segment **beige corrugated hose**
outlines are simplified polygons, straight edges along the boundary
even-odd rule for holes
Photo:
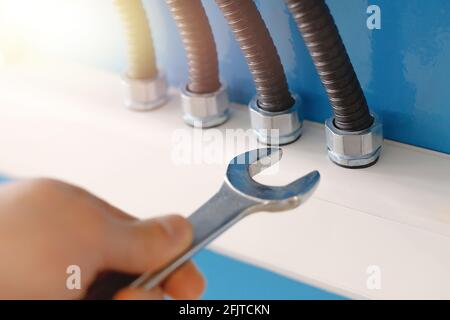
[[[128,67],[127,76],[132,79],[149,79],[155,77],[158,72],[156,62],[152,36],[146,13],[141,0],[113,0],[119,12],[125,32],[128,50]]]

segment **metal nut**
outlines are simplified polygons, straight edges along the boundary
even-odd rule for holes
[[[334,118],[328,119],[325,124],[327,146],[329,158],[335,163],[341,166],[351,168],[366,167],[376,163],[380,155],[383,141],[383,127],[381,122],[376,115],[372,115],[374,119],[373,124],[366,130],[355,132],[349,132],[338,129],[334,124]]]
[[[223,124],[229,117],[229,102],[226,87],[224,84],[215,92],[204,94],[191,93],[185,85],[181,89],[181,102],[183,113],[183,120],[189,125],[194,127],[207,128],[214,127]]]
[[[168,101],[168,96],[167,92],[168,88],[167,83],[163,73],[159,72],[154,78],[148,79],[132,79],[125,75],[122,78],[125,91],[125,106],[131,110],[140,111],[146,111],[154,109],[161,106]]]
[[[258,104],[257,97],[255,97],[250,101],[249,106],[251,123],[253,130],[257,136],[258,140],[262,143],[269,145],[283,145],[291,143],[297,140],[301,136],[303,123],[300,111],[301,102],[300,97],[293,95],[295,100],[295,104],[287,110],[280,112],[269,112],[260,108]]]

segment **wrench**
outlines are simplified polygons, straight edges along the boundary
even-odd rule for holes
[[[134,280],[129,286],[142,290],[151,290],[159,284],[173,272],[189,260],[201,249],[233,225],[245,217],[253,213],[263,211],[272,212],[289,210],[297,207],[306,201],[316,188],[320,179],[320,172],[314,171],[285,186],[278,187],[264,185],[254,181],[252,177],[279,161],[282,156],[282,150],[278,148],[263,148],[244,153],[234,158],[228,166],[223,184],[219,191],[208,201],[191,215],[188,219],[192,225],[194,234],[193,242],[189,249],[161,270],[155,273],[145,273],[136,279],[132,276],[123,276],[121,280],[117,278],[117,272],[115,279],[109,275],[103,278],[101,282],[103,286],[110,286],[109,290],[105,288],[98,290],[99,286],[93,286],[95,290],[88,291],[87,298],[111,298],[117,290],[124,286],[127,281]]]

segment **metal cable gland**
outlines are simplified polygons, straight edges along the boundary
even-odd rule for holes
[[[190,92],[187,87],[187,85],[181,88],[181,102],[183,113],[183,120],[190,126],[201,128],[208,128],[220,125],[229,119],[229,102],[226,85],[222,84],[220,88],[215,92],[202,94]]]
[[[249,105],[250,117],[252,128],[260,142],[267,145],[285,145],[295,141],[302,135],[303,120],[301,114],[301,101],[300,97],[296,95],[292,95],[292,97],[295,101],[294,105],[285,111],[273,112],[265,111],[259,107],[256,95],[250,102]]]
[[[164,73],[159,72],[155,77],[148,79],[134,79],[130,78],[126,75],[122,76],[122,81],[124,88],[124,92],[125,96],[124,101],[127,108],[137,111],[148,111],[161,106],[167,102],[168,98],[168,87]]]
[[[348,168],[363,168],[368,167],[376,163],[379,158],[382,149],[383,137],[383,127],[381,121],[376,115],[372,114],[373,122],[371,126],[365,130],[353,132],[344,131],[337,128],[334,123],[334,118],[327,119],[325,125],[327,146],[329,158],[337,165]]]

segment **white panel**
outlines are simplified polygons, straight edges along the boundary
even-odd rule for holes
[[[268,175],[258,178],[263,183],[284,184],[316,168],[323,174],[321,184],[311,200],[304,206],[287,213],[255,215],[242,222],[213,243],[213,248],[322,287],[357,297],[380,298],[450,298],[450,156],[387,141],[382,157],[374,167],[362,170],[347,170],[331,164],[326,155],[323,127],[307,121],[303,137],[297,142],[284,148],[284,155],[276,175]],[[122,108],[119,76],[72,66],[39,68],[29,67],[5,69],[0,72],[0,171],[17,176],[53,176],[81,185],[123,209],[143,218],[170,212],[180,212],[186,216],[212,195],[220,185],[227,164],[211,164],[177,165],[173,160],[174,144],[173,133],[182,129],[188,136],[194,132],[183,124],[176,94],[169,105],[149,113],[135,113]],[[382,274],[382,290],[368,290],[366,268],[371,265],[380,266]],[[231,122],[224,127],[249,129],[246,107],[235,105]],[[226,157],[244,150],[245,146],[239,146]],[[220,134],[220,130],[208,133]]]

